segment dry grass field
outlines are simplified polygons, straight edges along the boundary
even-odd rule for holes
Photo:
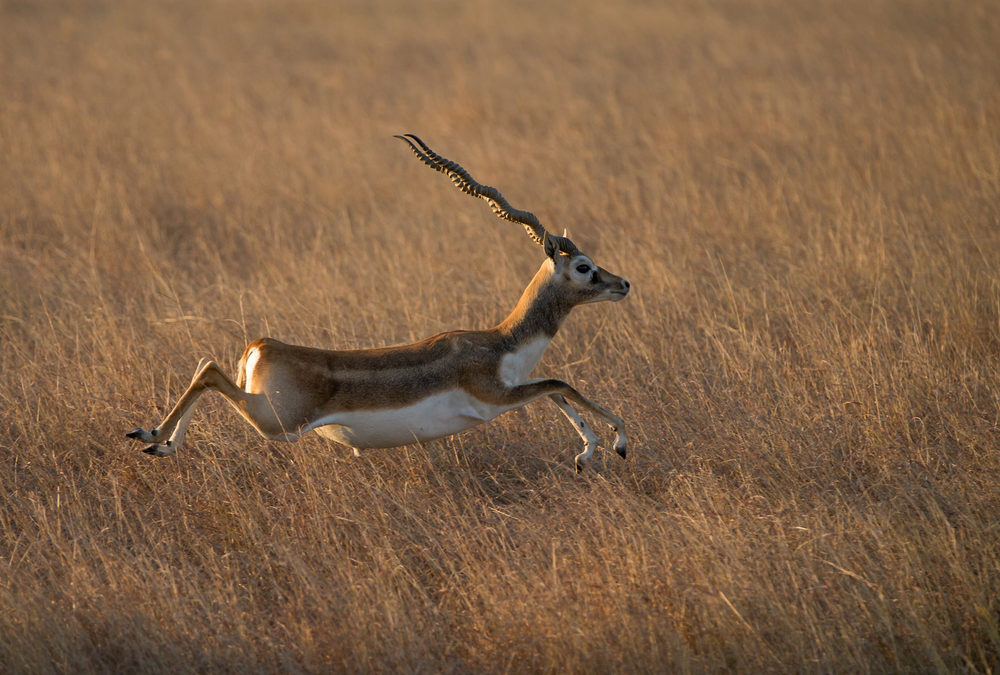
[[[623,672],[998,672],[1000,661],[1000,8],[997,2],[701,0],[671,2],[109,1],[0,0],[0,672],[176,671]],[[455,328],[487,328],[505,317],[544,256],[522,233],[418,163],[393,133],[413,132],[561,232],[634,285],[626,302],[577,308],[536,371],[568,380],[630,421],[630,459],[603,449],[580,478],[571,469],[580,441],[555,407],[544,401],[447,440],[355,456],[313,434],[294,444],[263,441],[216,394],[204,398],[180,453],[164,460],[146,457],[123,433],[159,422],[206,355],[232,370],[247,340],[263,335],[328,348],[390,345]]]

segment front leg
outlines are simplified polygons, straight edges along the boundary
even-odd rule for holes
[[[627,453],[627,439],[624,420],[583,396],[574,388],[564,381],[553,379],[546,379],[526,383],[508,388],[501,396],[501,402],[512,407],[523,405],[543,396],[550,396],[572,422],[585,442],[585,450],[575,458],[578,471],[582,470],[584,464],[592,455],[598,444],[596,436],[567,402],[566,399],[602,418],[616,433],[614,449],[624,459]]]
[[[566,385],[570,390],[564,394],[576,403],[588,409],[595,414],[603,418],[615,433],[614,450],[624,459],[627,455],[627,447],[628,443],[625,428],[625,423],[623,419],[614,414],[583,396],[569,385]]]
[[[549,397],[559,408],[570,421],[584,442],[584,450],[574,458],[577,473],[581,472],[586,462],[588,462],[599,445],[599,438],[561,394],[554,394]]]

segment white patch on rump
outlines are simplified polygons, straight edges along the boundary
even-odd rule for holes
[[[413,404],[393,409],[373,409],[338,412],[324,416],[302,429],[302,433],[314,429],[321,435],[344,445],[356,448],[385,448],[431,440],[456,433],[492,419],[515,406],[499,406],[483,402],[461,389],[453,389],[431,395]]]
[[[552,338],[543,336],[535,338],[524,345],[516,351],[506,355],[501,359],[498,374],[502,382],[508,386],[513,386],[525,383],[528,376],[540,360]]]
[[[252,393],[251,385],[253,378],[253,372],[260,358],[260,350],[255,347],[248,354],[244,365],[245,379],[245,389],[247,393]]]

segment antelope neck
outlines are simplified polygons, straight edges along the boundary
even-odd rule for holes
[[[551,338],[556,334],[561,324],[572,308],[571,304],[562,296],[556,283],[551,282],[552,274],[550,265],[543,265],[523,293],[516,306],[507,318],[497,326],[496,330],[501,334],[510,336],[517,343],[522,343],[540,336]]]

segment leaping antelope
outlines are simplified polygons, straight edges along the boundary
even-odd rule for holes
[[[201,361],[187,390],[157,429],[135,429],[126,435],[151,444],[143,451],[154,456],[170,456],[181,445],[197,399],[207,390],[219,391],[265,439],[293,441],[311,430],[354,449],[392,447],[448,436],[487,421],[542,397],[549,397],[574,426],[585,447],[575,458],[576,471],[581,471],[600,441],[570,402],[604,420],[615,432],[614,448],[624,459],[627,442],[623,419],[582,396],[572,385],[558,379],[527,379],[564,320],[574,306],[607,300],[619,301],[628,295],[630,282],[597,266],[565,236],[550,235],[532,213],[513,208],[495,188],[480,184],[458,164],[435,153],[416,135],[399,136],[423,163],[449,176],[462,192],[486,200],[497,217],[523,225],[531,239],[543,246],[546,258],[511,313],[499,325],[487,330],[460,330],[443,333],[413,344],[374,349],[335,351],[286,344],[267,337],[250,342],[241,356],[235,384],[214,361]]]

